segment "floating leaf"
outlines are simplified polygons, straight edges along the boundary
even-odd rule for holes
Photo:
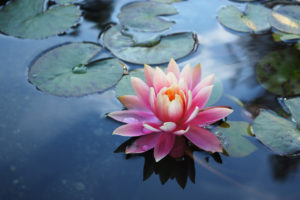
[[[48,37],[65,31],[72,26],[79,20],[80,14],[80,10],[74,5],[55,5],[47,10],[43,10],[44,4],[44,0],[15,0],[10,3],[3,8],[0,12],[0,31],[8,35],[11,35],[17,37],[24,38],[39,39]]]
[[[56,0],[54,1],[60,4],[64,4],[71,3],[76,1],[78,0]]]
[[[236,31],[245,32],[250,32],[257,33],[265,31],[271,28],[271,27],[268,21],[271,12],[270,9],[258,4],[248,4],[245,13],[241,12],[239,9],[232,5],[221,8],[221,9],[218,13],[217,17],[220,23],[226,27],[232,29]]]
[[[136,31],[151,32],[156,32],[166,30],[170,28],[175,22],[167,21],[158,16],[164,16],[177,14],[177,10],[171,5],[162,3],[152,2],[135,2],[126,5],[122,8],[120,13],[118,16],[121,24]]]
[[[42,55],[34,62],[29,71],[29,81],[38,88],[38,89],[54,95],[67,97],[74,96],[80,96],[102,91],[114,85],[121,77],[123,73],[123,68],[117,59],[104,59],[90,62],[88,61],[101,51],[102,47],[96,44],[90,43],[71,43],[60,46],[48,51]]]
[[[264,110],[262,110],[259,115],[255,120],[253,126],[253,131],[257,138],[263,143],[271,149],[281,155],[287,155],[294,154],[300,151],[300,131],[297,129],[296,124],[284,118],[280,117],[275,113]],[[300,112],[300,108],[297,106],[297,112]]]
[[[270,22],[273,27],[283,32],[294,34],[300,34],[300,6],[290,5],[283,5],[281,6],[273,8],[272,17],[270,17]]]
[[[288,99],[284,101],[287,106],[289,109],[293,117],[293,118],[298,125],[299,127],[300,125],[300,97],[296,97],[298,98],[294,98]]]
[[[137,45],[136,47],[132,38],[121,33],[122,27],[118,25],[113,26],[104,33],[103,38],[104,45],[117,57],[125,61],[138,64],[158,64],[170,62],[169,61],[170,58],[178,59],[183,57],[187,55],[193,51],[197,44],[197,42],[195,34],[191,32],[178,33],[165,36],[162,36],[159,42],[151,47],[147,45],[143,46]]]
[[[300,52],[295,49],[287,49],[283,50],[280,50],[272,52],[259,61],[258,65],[256,67],[256,74],[258,82],[266,89],[271,92],[279,95],[288,96],[293,95],[300,94],[300,59],[299,61]]]
[[[161,38],[161,34],[159,33],[141,32],[134,31],[130,29],[122,29],[121,33],[124,35],[131,37],[134,43],[134,46],[148,46],[150,47],[156,45],[154,44],[158,44]]]
[[[137,69],[139,70],[131,71],[128,75],[124,75],[121,80],[120,80],[116,86],[116,95],[117,97],[125,95],[135,95],[135,93],[132,87],[131,82],[131,77],[137,77],[145,81],[144,72],[144,70],[142,69]],[[215,78],[213,90],[210,98],[205,107],[210,106],[215,103],[221,98],[223,91],[223,85],[220,79],[216,78]]]
[[[170,4],[171,3],[180,2],[183,0],[151,0],[149,1],[155,2],[166,3]]]
[[[213,133],[218,137],[221,142],[223,147],[230,156],[235,157],[241,157],[246,156],[254,152],[256,149],[255,145],[252,144],[247,138],[249,135],[248,131],[249,125],[250,124],[246,122],[230,121],[229,122],[225,122],[231,126],[227,128],[219,127],[213,130]]]
[[[278,42],[281,41],[297,40],[300,39],[300,35],[295,34],[291,34],[279,32],[275,32],[274,34],[273,32],[273,39]]]

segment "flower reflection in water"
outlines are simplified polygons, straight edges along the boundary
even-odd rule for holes
[[[195,167],[195,163],[193,158],[190,154],[186,154],[179,159],[173,158],[170,156],[166,157],[159,162],[156,162],[153,156],[153,151],[148,151],[141,154],[126,154],[126,160],[137,156],[144,157],[143,180],[145,181],[149,178],[154,174],[158,175],[160,180],[161,184],[165,184],[169,179],[176,179],[179,186],[183,189],[185,188],[189,178],[192,183],[195,183],[195,173],[196,175]],[[201,150],[193,145],[189,145],[189,151],[192,155],[194,151],[199,151],[205,155],[205,161],[207,164],[212,156],[214,161],[221,164],[222,160],[219,153],[210,154],[206,152]],[[115,153],[124,153],[127,146],[132,144],[135,140],[135,138],[131,138],[119,146],[115,151]]]

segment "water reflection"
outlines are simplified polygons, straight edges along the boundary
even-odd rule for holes
[[[294,158],[285,157],[277,155],[271,155],[269,158],[270,163],[273,177],[276,180],[283,182],[287,181],[286,180],[295,176],[298,170],[298,167],[300,163],[300,157]]]
[[[192,183],[195,183],[195,175],[196,173],[195,168],[195,164],[193,156],[193,152],[198,151],[204,154],[204,159],[206,163],[209,163],[211,157],[216,163],[222,164],[222,159],[218,153],[210,154],[201,150],[194,146],[190,146],[188,150],[190,152],[179,159],[175,159],[169,156],[166,157],[160,161],[156,162],[153,155],[153,150],[140,154],[127,154],[125,159],[130,159],[136,157],[144,157],[143,178],[144,182],[148,179],[154,174],[158,175],[161,183],[163,186],[170,178],[171,180],[175,179],[180,187],[183,189],[187,186],[186,185],[189,178]],[[114,152],[117,153],[124,153],[127,146],[136,140],[136,138],[130,138],[130,139],[121,144]]]
[[[81,9],[82,9],[84,18],[89,21],[95,22],[99,28],[103,28],[104,25],[110,22],[111,17],[114,7],[114,0],[86,0],[79,4]]]

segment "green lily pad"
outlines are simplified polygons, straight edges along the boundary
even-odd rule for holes
[[[299,40],[296,44],[296,47],[299,51],[300,49],[300,42]]]
[[[284,100],[285,103],[289,109],[291,113],[293,118],[298,125],[299,127],[300,125],[300,97],[296,97],[298,98],[293,98]]]
[[[131,37],[134,43],[134,46],[148,46],[150,47],[155,45],[159,43],[161,38],[161,34],[156,32],[155,33],[145,32],[140,32],[134,31],[130,29],[122,29],[121,33],[126,36],[127,36]]]
[[[284,118],[283,118],[272,112],[264,110],[262,110],[259,115],[255,120],[252,126],[253,127],[253,131],[257,138],[264,144],[277,153],[281,155],[289,155],[297,153],[300,151],[300,132],[297,128],[296,124]],[[297,112],[300,112],[300,108],[297,106]]]
[[[180,2],[184,0],[151,0],[149,1],[155,2],[166,3],[170,4],[171,3]]]
[[[213,130],[213,132],[219,139],[222,144],[223,147],[230,156],[235,157],[243,157],[249,155],[255,151],[257,149],[256,146],[251,143],[247,138],[248,135],[249,137],[249,123],[245,122],[237,121],[228,121],[230,122],[226,122],[231,126],[227,128],[224,128],[220,126]]]
[[[78,0],[55,0],[56,3],[63,4],[73,3],[74,2]]]
[[[8,35],[22,38],[39,39],[48,37],[57,34],[61,33],[65,31],[75,24],[76,24],[80,17],[80,11],[78,7],[74,5],[70,4],[62,5],[56,5],[46,10],[43,9],[44,5],[44,0],[15,0],[10,3],[3,8],[0,12],[0,31]]]
[[[259,61],[258,65],[256,67],[256,76],[259,83],[267,90],[275,94],[285,96],[289,96],[293,95],[300,94],[300,61],[299,59],[300,53],[297,49],[289,48],[291,49],[280,50],[272,52]]]
[[[121,80],[120,80],[116,86],[116,95],[117,97],[125,95],[135,95],[135,93],[132,87],[131,82],[131,77],[137,77],[145,81],[144,72],[144,70],[143,69],[140,69],[132,71],[127,75],[124,75]],[[223,93],[223,85],[221,80],[217,78],[215,78],[213,90],[210,98],[205,107],[210,106],[218,101],[221,97]]]
[[[281,41],[285,41],[296,40],[300,39],[300,35],[295,34],[291,34],[279,32],[275,32],[277,33],[273,33],[273,37],[274,41],[278,42]]]
[[[170,28],[175,22],[168,21],[161,18],[158,16],[176,15],[177,11],[172,5],[168,4],[153,2],[135,2],[126,5],[122,8],[120,13],[118,16],[119,20],[122,25],[132,29],[136,31],[149,32],[156,32],[166,30]]]
[[[29,71],[29,81],[40,90],[58,96],[70,97],[71,96],[81,96],[102,91],[114,85],[121,77],[123,73],[123,67],[117,59],[104,59],[91,62],[88,61],[101,51],[102,47],[96,44],[90,43],[71,43],[60,46],[48,51],[42,55],[34,62]]]
[[[292,5],[283,5],[281,6],[273,8],[272,17],[270,17],[270,22],[273,27],[283,32],[294,34],[300,34],[300,6]]]
[[[226,27],[233,30],[241,32],[259,33],[265,31],[269,30],[271,27],[268,21],[268,19],[271,13],[271,10],[261,5],[257,4],[248,4],[244,13],[234,6],[230,5],[222,8],[221,9],[218,13],[217,17],[220,23]]]
[[[106,31],[103,36],[103,40],[105,47],[109,49],[115,56],[123,60],[131,63],[142,64],[160,64],[169,62],[170,58],[178,59],[183,57],[187,55],[193,51],[198,44],[195,34],[191,32],[187,32],[179,33],[163,36],[160,39],[160,41],[152,46],[146,45],[136,45],[132,38],[121,33],[122,28],[119,24],[115,26],[113,26]]]

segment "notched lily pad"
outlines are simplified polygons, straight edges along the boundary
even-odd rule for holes
[[[44,10],[44,0],[15,0],[10,3],[3,8],[0,12],[0,31],[8,35],[22,38],[39,39],[48,37],[57,34],[62,33],[77,23],[79,19],[81,14],[79,9],[77,6],[70,4],[66,4],[62,5],[58,4],[53,6],[46,10]]]
[[[271,27],[268,21],[269,16],[270,18],[271,10],[261,5],[257,4],[248,4],[244,13],[234,6],[230,5],[222,8],[221,9],[218,13],[217,17],[220,23],[226,27],[233,30],[241,32],[259,33],[262,32],[269,30]]]
[[[275,7],[272,12],[272,17],[270,18],[270,22],[273,27],[283,32],[294,34],[300,34],[300,6],[292,5],[281,5],[283,6]]]
[[[164,16],[173,15],[177,14],[177,11],[172,5],[168,4],[153,2],[135,2],[126,5],[122,8],[120,13],[118,16],[119,20],[122,25],[132,29],[136,31],[151,32],[156,32],[166,30],[170,28],[175,22],[168,21],[161,18],[158,16]]]
[[[40,90],[58,96],[70,97],[73,96],[81,96],[102,91],[114,85],[121,77],[123,73],[123,67],[117,59],[110,58],[98,60],[91,62],[88,61],[101,51],[102,47],[96,44],[90,43],[71,43],[60,46],[48,51],[42,55],[34,62],[29,71],[29,81]]]
[[[300,152],[300,132],[295,123],[287,119],[283,118],[272,112],[264,110],[262,110],[259,115],[255,120],[253,124],[253,131],[257,138],[264,144],[277,153],[281,155],[290,155],[295,154]],[[296,101],[297,101],[297,105],[293,108],[295,112],[300,112],[299,101],[299,97]],[[292,117],[297,118],[299,116],[294,116],[292,111]]]
[[[131,82],[131,77],[137,77],[145,81],[144,72],[144,70],[142,69],[136,69],[138,70],[131,71],[128,75],[124,75],[121,80],[120,80],[116,86],[116,95],[117,97],[125,95],[135,95],[135,93],[132,87]],[[217,78],[215,78],[213,90],[209,100],[206,105],[206,107],[210,106],[217,102],[221,97],[223,93],[223,85],[221,80]]]
[[[298,98],[285,99],[284,101],[291,113],[293,118],[297,124],[299,128],[300,126],[300,97],[296,97]]]
[[[249,127],[249,123],[245,122],[231,121],[225,123],[229,123],[229,127],[225,128],[224,128],[220,126],[213,130],[213,133],[218,137],[221,142],[223,147],[230,156],[235,157],[243,157],[249,155],[255,151],[257,149],[256,146],[251,143],[247,138],[249,135],[248,131]]]
[[[117,57],[123,60],[131,63],[142,64],[160,64],[169,62],[170,58],[178,59],[183,57],[187,55],[193,51],[197,47],[198,43],[195,34],[191,32],[187,32],[179,33],[163,36],[161,36],[160,41],[156,44],[152,46],[144,45],[146,46],[140,45],[136,46],[136,45],[132,38],[128,36],[121,33],[122,27],[119,25],[115,25],[108,29],[103,35],[103,42],[106,48],[107,48]]]
[[[267,90],[273,93],[284,96],[290,96],[300,94],[300,63],[299,56],[300,58],[300,53],[297,49],[289,48],[291,49],[280,50],[272,52],[259,61],[258,65],[256,67],[256,76],[259,83]]]

